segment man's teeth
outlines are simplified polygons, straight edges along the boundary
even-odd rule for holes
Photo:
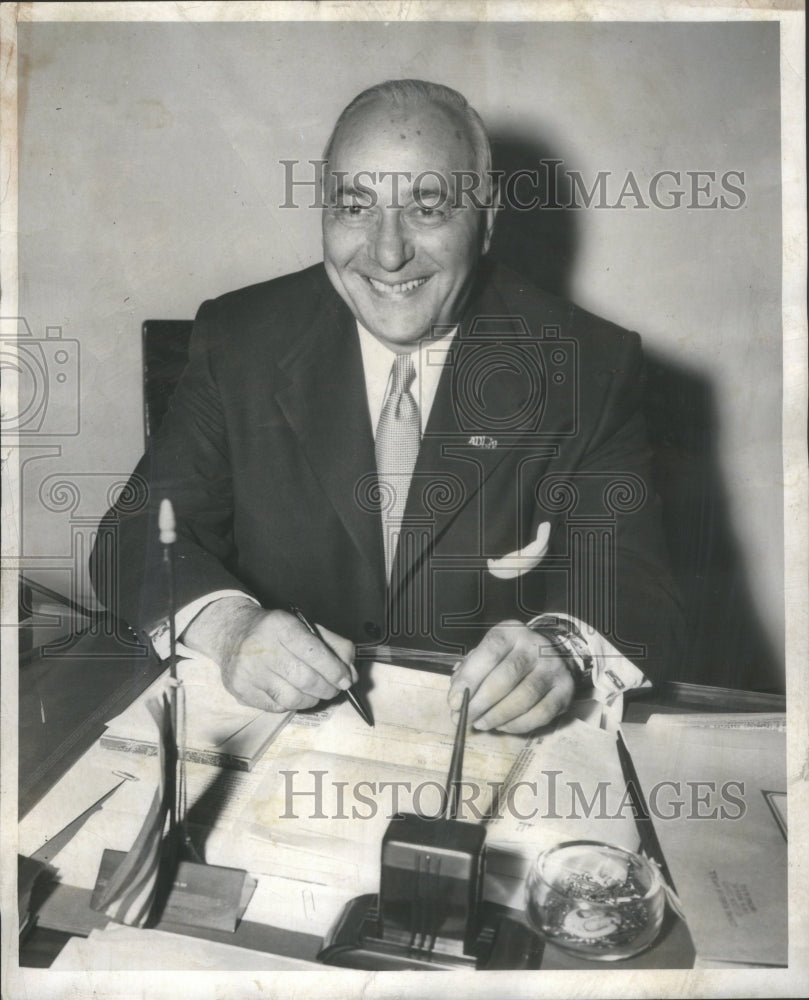
[[[424,284],[429,279],[425,277],[414,279],[409,281],[395,284],[389,284],[369,277],[368,279],[374,289],[385,294],[401,294],[412,290]]]

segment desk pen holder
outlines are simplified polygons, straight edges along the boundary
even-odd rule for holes
[[[317,958],[324,963],[349,968],[376,970],[414,969],[539,968],[543,944],[538,936],[508,908],[485,902],[482,897],[485,862],[485,829],[481,826],[452,819],[431,819],[411,814],[399,814],[393,818],[382,841],[380,892],[355,898],[346,906],[325,942]]]

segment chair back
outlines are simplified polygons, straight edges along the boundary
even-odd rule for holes
[[[144,435],[147,446],[151,437],[158,429],[165,415],[170,398],[188,361],[188,348],[193,324],[193,320],[178,320],[148,319],[143,322],[142,329],[144,408]]]

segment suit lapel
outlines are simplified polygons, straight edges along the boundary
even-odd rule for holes
[[[361,354],[353,316],[334,293],[325,295],[324,307],[317,313],[310,329],[306,330],[280,364],[290,382],[276,393],[276,399],[298,440],[313,472],[320,482],[326,497],[338,515],[382,593],[385,587],[383,547],[379,511],[373,502],[376,474],[373,437],[368,410]]]

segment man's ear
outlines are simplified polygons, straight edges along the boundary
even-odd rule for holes
[[[485,255],[488,251],[490,247],[496,219],[497,213],[500,209],[499,189],[492,192],[491,203],[488,207],[484,209],[484,218],[481,239],[481,255]]]

